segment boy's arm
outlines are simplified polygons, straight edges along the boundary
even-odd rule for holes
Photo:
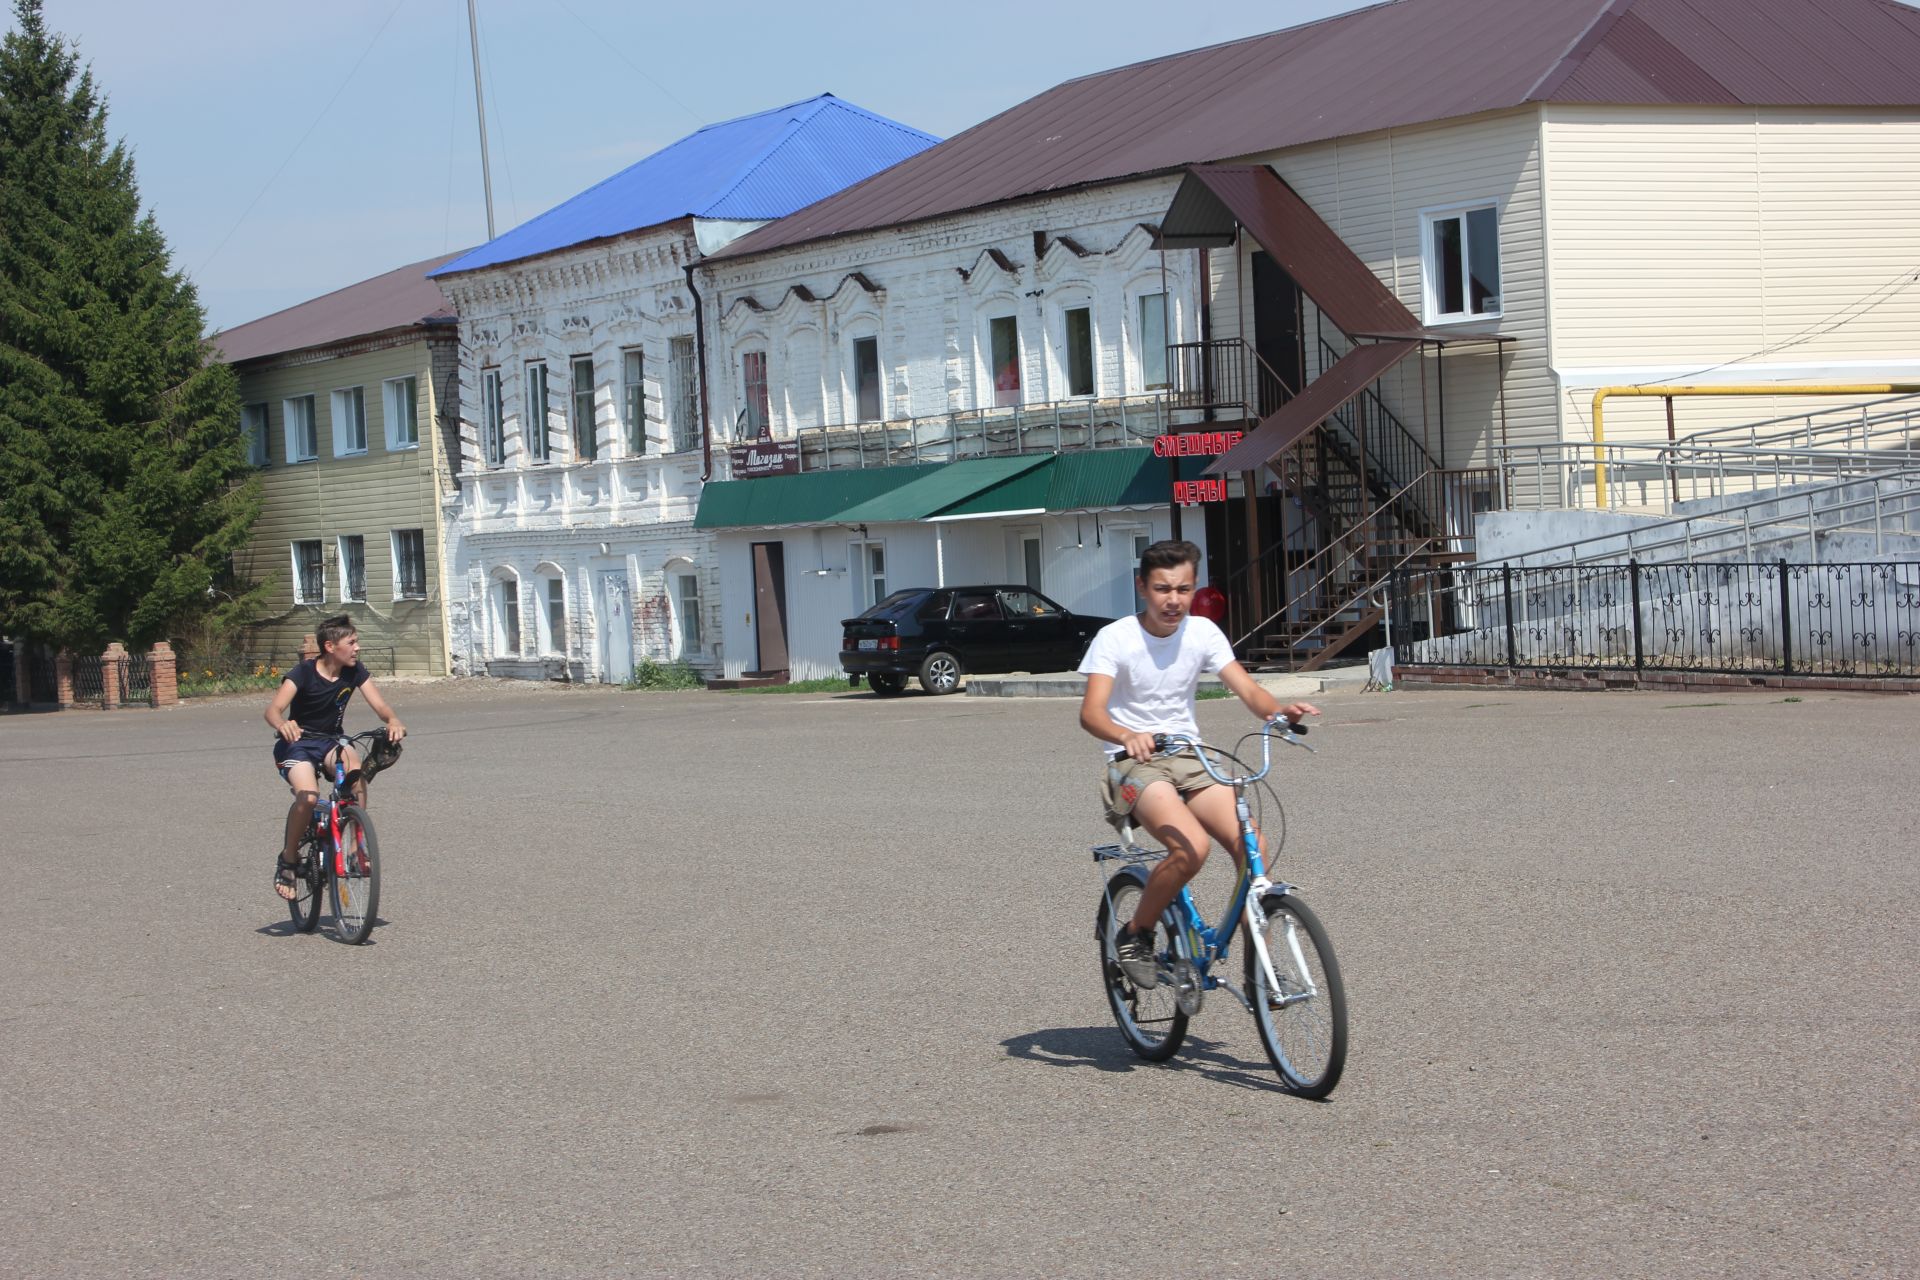
[[[361,687],[361,692],[367,704],[381,720],[386,727],[390,741],[399,742],[404,738],[407,729],[387,703],[375,684],[373,679],[370,675]]]
[[[1296,723],[1305,715],[1320,715],[1318,709],[1311,704],[1301,703],[1283,705],[1258,683],[1240,662],[1234,661],[1221,669],[1219,674],[1222,681],[1254,715],[1264,721],[1283,715],[1291,723]]]
[[[1153,734],[1129,730],[1113,721],[1107,709],[1114,678],[1111,674],[1089,674],[1080,712],[1080,725],[1090,734],[1103,741],[1124,746],[1127,755],[1136,760],[1145,761],[1153,755]]]
[[[297,689],[292,679],[283,679],[262,716],[281,738],[289,742],[299,741],[300,729],[297,723],[285,717]]]

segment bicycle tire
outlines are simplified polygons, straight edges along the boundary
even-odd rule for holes
[[[312,933],[317,927],[320,916],[321,896],[321,869],[319,859],[319,843],[316,836],[310,834],[300,843],[295,880],[295,898],[286,901],[294,929],[297,933]]]
[[[1289,922],[1299,926],[1293,931],[1312,978],[1315,996],[1274,1009],[1265,974],[1249,936],[1245,958],[1247,995],[1268,1058],[1289,1092],[1311,1099],[1325,1098],[1339,1082],[1347,1056],[1348,1014],[1340,970],[1324,926],[1309,908],[1292,894],[1269,893],[1259,903],[1267,918],[1265,942],[1284,996],[1302,993],[1307,988],[1287,936]]]
[[[336,937],[341,941],[355,946],[365,942],[377,918],[380,878],[377,838],[367,813],[356,805],[344,805],[339,808],[340,851],[329,850],[327,856],[335,860],[328,869]]]
[[[1178,1009],[1173,988],[1164,984],[1151,990],[1140,990],[1127,978],[1114,956],[1113,937],[1117,924],[1130,920],[1144,887],[1136,876],[1122,873],[1110,879],[1096,914],[1097,939],[1104,990],[1118,1028],[1130,1048],[1141,1058],[1156,1062],[1168,1060],[1179,1048],[1187,1033],[1189,1017]],[[1171,944],[1163,921],[1156,924],[1156,950],[1167,950]]]

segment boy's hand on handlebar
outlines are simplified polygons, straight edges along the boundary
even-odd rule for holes
[[[1155,735],[1149,732],[1128,732],[1120,741],[1127,755],[1134,760],[1144,762],[1150,759],[1156,754]]]
[[[406,728],[400,719],[396,718],[386,723],[385,728],[390,741],[397,743],[404,739],[406,735]]]
[[[1316,716],[1320,715],[1319,709],[1311,704],[1302,702],[1281,706],[1271,719],[1286,721],[1289,727],[1298,726],[1303,717],[1309,715]]]
[[[277,732],[282,739],[290,743],[299,742],[301,734],[300,726],[294,721],[289,719],[283,721],[278,727]]]

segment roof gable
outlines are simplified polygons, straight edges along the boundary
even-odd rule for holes
[[[690,217],[748,221],[774,220],[923,150],[939,139],[825,94],[817,97],[700,129],[439,269],[441,275],[507,263]]]

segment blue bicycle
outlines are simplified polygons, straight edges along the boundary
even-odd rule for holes
[[[1253,1015],[1269,1059],[1288,1091],[1307,1098],[1326,1098],[1341,1077],[1347,1052],[1347,1007],[1339,968],[1324,926],[1299,898],[1293,885],[1267,879],[1246,791],[1269,773],[1273,739],[1311,751],[1300,735],[1306,731],[1276,720],[1254,734],[1261,741],[1261,768],[1241,774],[1223,773],[1209,754],[1235,759],[1185,735],[1156,735],[1155,750],[1164,755],[1190,751],[1218,784],[1233,787],[1243,855],[1236,883],[1219,925],[1208,926],[1187,888],[1180,890],[1154,930],[1159,979],[1151,988],[1134,984],[1119,964],[1113,947],[1117,928],[1132,918],[1153,866],[1166,852],[1135,844],[1131,827],[1122,826],[1120,843],[1094,847],[1092,855],[1106,877],[1096,922],[1104,986],[1113,1015],[1126,1042],[1143,1059],[1163,1062],[1178,1050],[1208,991],[1225,988]],[[1245,928],[1244,990],[1219,977],[1237,932]]]

